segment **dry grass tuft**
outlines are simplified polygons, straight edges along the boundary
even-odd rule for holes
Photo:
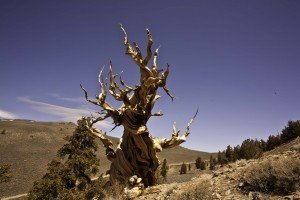
[[[174,196],[175,197],[170,199],[192,200],[209,200],[214,199],[213,195],[213,191],[209,180],[207,179],[208,180],[203,180],[194,185],[190,185],[180,192]]]
[[[124,187],[120,184],[118,183],[116,183],[109,187],[106,187],[105,191],[104,189],[104,196],[106,196],[102,199],[107,200],[120,200],[124,199],[123,196]]]
[[[299,157],[287,157],[272,157],[266,160],[251,165],[245,169],[244,174],[242,178],[245,183],[244,189],[248,191],[259,191],[272,194],[285,195],[295,191],[300,185],[300,161]]]

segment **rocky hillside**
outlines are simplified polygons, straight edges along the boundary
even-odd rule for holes
[[[192,164],[192,170],[184,175],[179,175],[178,171],[182,162],[193,162],[197,156],[201,156],[207,160],[211,154],[197,151],[193,151],[182,147],[178,147],[165,151],[159,154],[160,159],[166,158],[171,165],[168,174],[168,183],[148,188],[143,191],[132,189],[127,191],[127,196],[135,197],[133,199],[151,200],[154,199],[161,200],[190,199],[205,200],[216,199],[225,200],[234,199],[238,200],[249,199],[257,200],[262,199],[285,199],[289,200],[300,199],[300,139],[299,137],[294,140],[265,153],[258,159],[242,160],[222,166],[217,166],[216,170],[212,171],[208,170],[202,171],[197,170]],[[57,151],[65,142],[63,138],[72,134],[76,124],[63,122],[38,122],[26,120],[16,120],[12,121],[4,121],[0,122],[0,163],[7,163],[12,165],[12,178],[11,182],[0,185],[0,197],[20,194],[25,193],[31,188],[33,181],[38,179],[45,173],[47,163],[54,158]],[[99,147],[98,155],[101,160],[101,169],[103,173],[110,166],[104,155],[104,151],[99,142]],[[120,139],[114,137],[109,137],[116,145]]]
[[[28,120],[8,120],[6,121],[0,121],[0,164],[11,164],[12,178],[9,183],[4,183],[0,185],[0,197],[15,195],[28,192],[27,191],[31,188],[34,181],[40,179],[46,171],[47,165],[56,155],[57,150],[65,143],[64,137],[72,134],[76,126],[74,123],[62,122],[40,122]],[[161,160],[165,158],[167,159],[169,164],[173,163],[190,162],[195,160],[199,155],[205,159],[209,159],[210,153],[190,150],[182,147],[176,147],[176,148],[165,150],[158,155]],[[109,167],[109,162],[105,157],[104,149],[99,141],[99,148],[97,153],[101,163],[101,172],[105,172]],[[119,140],[118,138],[108,136],[116,146]]]
[[[141,196],[134,198],[137,199],[148,200],[152,199],[161,200],[172,200],[181,199],[186,200],[190,199],[205,200],[215,199],[226,200],[245,200],[249,199],[258,200],[273,200],[282,199],[293,200],[300,199],[300,138],[298,138],[289,143],[277,148],[277,151],[273,150],[272,152],[267,153],[258,159],[242,160],[220,167],[211,173],[201,174],[184,183],[178,183],[166,184],[148,188],[144,190]],[[131,194],[129,190],[128,195],[135,195],[133,190]]]

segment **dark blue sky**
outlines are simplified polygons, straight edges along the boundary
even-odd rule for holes
[[[192,133],[184,146],[195,149],[207,151],[215,151],[225,148],[228,144],[235,145],[247,138],[265,138],[269,135],[279,133],[289,120],[300,119],[300,1],[282,0],[232,1],[216,0],[198,1],[89,1],[0,0],[0,117],[23,118],[48,121],[75,120],[82,115],[88,115],[95,109],[83,101],[79,84],[83,83],[92,97],[98,93],[97,75],[102,65],[108,66],[108,61],[112,58],[115,73],[123,70],[124,80],[132,85],[138,81],[138,69],[124,53],[123,39],[118,24],[122,23],[128,31],[130,41],[136,41],[144,48],[146,44],[145,28],[150,28],[154,38],[154,48],[161,45],[159,61],[159,67],[165,67],[167,62],[172,66],[168,83],[170,90],[178,98],[173,102],[161,91],[162,97],[154,109],[164,111],[163,118],[153,118],[149,125],[151,132],[154,136],[167,137],[171,136],[172,122],[176,121],[179,128],[184,129],[190,118],[199,106],[199,114],[191,129]],[[120,136],[123,129],[119,128],[111,135]],[[104,130],[108,129],[110,125],[104,122]]]

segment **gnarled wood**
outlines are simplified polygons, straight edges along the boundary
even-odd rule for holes
[[[110,176],[110,181],[112,184],[117,181],[127,185],[129,178],[135,175],[141,179],[145,187],[156,184],[155,172],[160,164],[155,153],[165,148],[171,148],[179,145],[184,142],[190,133],[189,129],[198,112],[198,109],[195,115],[188,124],[186,130],[181,137],[174,123],[172,137],[168,139],[153,138],[149,132],[147,126],[147,122],[151,116],[162,116],[162,112],[153,113],[151,112],[155,104],[159,97],[157,93],[158,88],[162,88],[173,101],[174,98],[167,87],[167,80],[169,73],[169,64],[165,70],[158,69],[157,60],[159,47],[154,53],[152,57],[152,50],[153,40],[152,35],[149,29],[146,30],[148,40],[147,53],[144,58],[137,43],[130,44],[126,31],[122,25],[119,25],[124,35],[125,53],[130,56],[133,61],[139,66],[140,72],[140,84],[133,87],[128,86],[123,80],[121,76],[113,73],[113,69],[112,62],[109,63],[109,84],[104,83],[104,78],[102,74],[103,69],[100,71],[99,80],[101,91],[95,100],[90,99],[86,90],[81,86],[87,101],[102,108],[99,117],[92,120],[86,120],[85,126],[89,129],[91,133],[100,138],[106,149],[107,158],[112,162],[109,172]],[[94,128],[92,124],[110,117],[114,120],[115,126],[123,125],[124,131],[119,145],[114,151],[112,142],[106,138],[100,130]],[[106,100],[107,92],[117,101],[122,101],[123,105],[117,109],[113,108]],[[154,59],[150,70],[148,66],[150,59]],[[115,80],[118,75],[120,83]]]

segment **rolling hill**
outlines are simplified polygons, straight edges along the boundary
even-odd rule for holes
[[[41,122],[29,120],[0,120],[0,164],[11,164],[12,178],[9,183],[4,183],[0,185],[0,197],[26,193],[31,188],[34,181],[40,179],[46,171],[48,162],[55,158],[57,150],[65,143],[64,137],[72,134],[76,126],[74,123],[68,122]],[[173,164],[185,162],[193,162],[199,155],[204,159],[209,159],[210,153],[192,150],[178,146],[172,149],[168,149],[158,154],[160,160],[166,158],[169,164]],[[106,159],[103,146],[99,143],[99,148],[97,153],[101,163],[100,162],[101,167],[100,172],[104,172],[109,168],[110,162]],[[113,142],[115,147],[119,140],[118,138],[108,136]]]

